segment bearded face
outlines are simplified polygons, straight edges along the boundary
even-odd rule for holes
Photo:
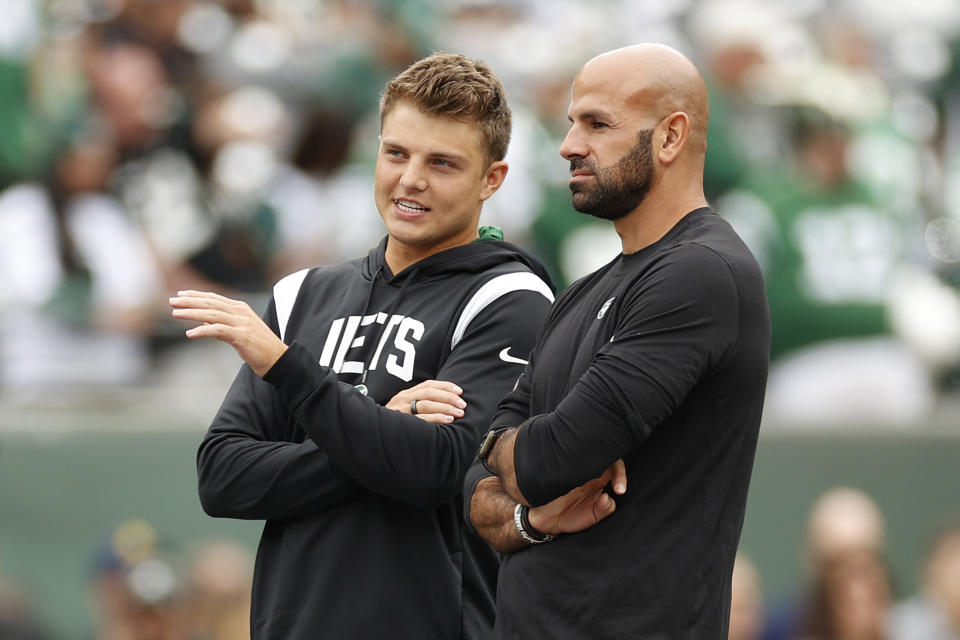
[[[584,169],[590,171],[595,178],[591,181],[583,181],[571,182],[572,204],[577,211],[607,220],[616,220],[628,214],[641,204],[650,189],[654,172],[652,152],[653,128],[640,131],[637,136],[637,143],[628,153],[608,167],[599,167],[587,157],[575,157],[570,160],[570,172]]]

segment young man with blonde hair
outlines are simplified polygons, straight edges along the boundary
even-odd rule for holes
[[[263,320],[245,304],[208,292],[181,291],[171,301],[174,317],[201,323],[186,332],[189,338],[215,338],[232,345],[245,362],[198,451],[199,490],[204,509],[213,516],[266,520],[257,557],[253,593],[252,634],[255,639],[372,638],[486,638],[492,626],[498,557],[484,542],[467,531],[462,520],[462,481],[498,401],[515,383],[553,297],[548,278],[537,262],[512,244],[477,236],[482,203],[497,191],[508,171],[504,159],[510,135],[510,114],[501,83],[483,63],[460,55],[438,53],[415,63],[388,84],[381,100],[381,134],[373,194],[388,235],[365,259],[297,272],[278,282]]]

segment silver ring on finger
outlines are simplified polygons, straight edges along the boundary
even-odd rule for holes
[[[418,413],[417,408],[417,404],[418,400],[415,399],[410,402],[410,407],[411,415],[417,415]]]

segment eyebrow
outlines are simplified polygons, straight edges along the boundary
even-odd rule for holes
[[[463,163],[467,158],[467,155],[446,151],[427,151],[426,155],[431,158],[441,159],[454,161]],[[387,138],[381,138],[381,146],[406,152],[411,151],[405,145]]]
[[[584,120],[591,120],[612,121],[616,120],[612,113],[594,109],[592,110],[585,111],[577,115],[577,119]],[[568,113],[568,119],[570,122],[574,122],[573,116]]]

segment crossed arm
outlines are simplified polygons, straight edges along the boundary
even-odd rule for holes
[[[243,366],[197,451],[198,488],[201,504],[209,516],[260,520],[295,518],[310,515],[349,498],[361,490],[361,484],[349,475],[309,438],[300,442],[290,441],[290,435],[303,431],[274,389],[255,374],[249,366]],[[426,381],[396,395],[386,406],[408,414],[410,394],[417,394],[419,417],[444,425],[463,413],[463,403],[459,398],[459,387],[448,382]],[[423,400],[435,388],[439,392],[434,399],[449,393],[447,402]],[[444,413],[436,413],[442,406]]]
[[[185,332],[189,338],[214,338],[231,345],[257,376],[263,377],[287,350],[287,346],[246,303],[207,292],[183,291],[170,300],[174,317],[201,323]],[[625,492],[625,475],[619,462],[619,475],[613,466],[607,473],[530,512],[530,523],[541,532],[554,534],[578,531],[593,525],[613,512],[615,504],[603,489],[615,476],[623,478],[621,485]],[[517,503],[506,494],[496,478],[487,478],[478,485],[471,506],[477,509],[471,517],[479,533],[503,553],[526,545],[513,523],[513,512]],[[460,396],[462,389],[449,382],[429,380],[396,394],[385,406],[396,411],[410,413],[411,400],[417,400],[418,417],[434,424],[447,424],[464,415],[464,403]],[[296,448],[299,459],[309,455],[321,456],[328,475],[340,477],[339,481],[333,482],[324,497],[334,501],[352,493],[356,485],[330,464],[329,460],[309,442],[300,444],[255,442],[248,445]],[[238,511],[236,506],[216,510],[218,515],[238,515],[242,517],[258,517],[259,508],[245,506]],[[262,504],[272,504],[269,500],[263,499]],[[249,452],[257,457],[258,450]],[[282,452],[269,452],[278,456]]]
[[[529,522],[538,532],[555,535],[578,532],[590,528],[613,513],[616,507],[615,500],[604,490],[608,484],[612,484],[616,494],[621,495],[626,492],[626,475],[623,460],[618,460],[600,476],[543,505],[529,510]],[[506,555],[529,545],[520,534],[515,525],[513,515],[518,502],[505,489],[499,477],[490,474],[482,465],[475,465],[468,474],[467,484],[472,486],[474,477],[482,475],[475,484],[467,505],[468,519],[478,534],[485,539],[499,552]]]
[[[462,491],[464,475],[495,405],[519,371],[515,364],[504,367],[492,346],[505,338],[522,349],[529,349],[537,326],[536,315],[545,311],[548,301],[537,294],[515,294],[497,302],[471,324],[471,329],[435,376],[462,381],[467,393],[448,383],[432,381],[398,394],[383,408],[357,393],[347,393],[335,374],[320,366],[302,346],[284,344],[271,327],[245,304],[211,293],[185,291],[170,300],[174,317],[201,323],[186,332],[189,338],[213,338],[231,344],[248,366],[242,367],[237,392],[228,397],[202,446],[198,460],[202,485],[209,479],[211,497],[223,492],[224,498],[241,504],[216,505],[219,515],[231,515],[239,505],[243,517],[258,517],[249,501],[261,492],[272,491],[274,511],[281,493],[271,489],[290,474],[291,465],[278,466],[255,456],[258,449],[281,445],[302,430],[308,434],[330,470],[321,479],[335,484],[355,482],[369,490],[424,508],[445,502]],[[409,400],[418,400],[418,416],[426,421],[412,420]],[[235,483],[244,483],[248,490],[235,497]],[[473,407],[464,415],[464,399]],[[240,451],[246,463],[236,459],[235,452]],[[250,477],[255,466],[260,479]],[[437,429],[442,423],[451,423],[450,428]],[[267,505],[266,498],[256,503]]]
[[[355,475],[338,459],[310,438],[300,442],[305,427],[273,385],[260,378],[288,348],[269,325],[245,303],[210,293],[183,291],[170,300],[174,317],[201,323],[186,332],[190,338],[215,338],[234,346],[245,362],[198,449],[197,464],[200,498],[205,511],[212,516],[251,519],[278,519],[304,516],[316,512],[350,497],[362,489],[363,477]],[[392,423],[448,424],[464,416],[466,406],[461,388],[451,382],[426,381],[398,393],[381,408],[364,398],[364,413],[391,416]],[[430,499],[427,493],[406,491],[398,486],[395,493],[401,501],[408,492],[411,500]],[[412,399],[417,403],[418,421],[410,416]]]
[[[519,426],[505,430],[496,441],[485,462],[475,461],[465,478],[465,518],[475,531],[501,553],[511,553],[529,545],[517,530],[513,516],[518,504],[529,506],[528,518],[530,525],[539,532],[552,535],[578,532],[590,528],[612,514],[616,507],[615,499],[605,490],[610,485],[615,495],[624,495],[627,489],[625,466],[622,459],[618,459],[600,475],[543,504],[534,507],[524,497],[517,486],[513,460],[513,446]],[[520,378],[513,391],[501,401],[500,410],[493,423],[496,428],[521,422],[529,413],[529,372],[535,353],[527,370]]]

